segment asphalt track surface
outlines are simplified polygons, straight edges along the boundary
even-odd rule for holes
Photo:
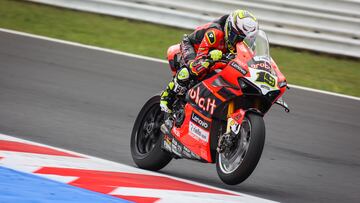
[[[127,164],[133,165],[129,148],[130,132],[135,118],[146,99],[160,91],[170,78],[170,72],[166,64],[58,43],[0,32],[0,132],[11,135]],[[218,179],[214,165],[198,163],[186,160],[174,161],[160,172],[163,173],[261,197],[282,202],[360,202],[360,101],[307,91],[294,88],[287,92],[285,98],[291,108],[291,113],[287,114],[277,105],[265,116],[267,139],[262,158],[252,176],[243,184],[236,186],[226,186]]]

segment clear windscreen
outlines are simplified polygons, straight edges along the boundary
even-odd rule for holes
[[[269,49],[269,42],[266,34],[263,30],[259,30],[256,35],[246,37],[243,42],[252,50],[254,54],[252,60],[248,61],[248,66],[251,68],[257,69],[261,69],[270,73],[276,75],[276,73],[271,65],[271,59]]]
[[[249,36],[244,39],[244,43],[254,52],[255,56],[259,56],[266,57],[270,58],[269,49],[269,42],[266,34],[263,30],[259,30],[256,35]]]

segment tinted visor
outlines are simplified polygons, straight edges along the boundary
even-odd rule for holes
[[[245,35],[244,34],[237,31],[233,28],[232,29],[231,24],[229,21],[228,28],[228,39],[231,45],[235,46],[236,43],[243,40],[245,37]]]

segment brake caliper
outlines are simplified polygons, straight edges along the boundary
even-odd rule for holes
[[[219,137],[218,145],[217,150],[218,153],[226,153],[230,152],[233,147],[236,146],[237,140],[239,137],[238,135],[240,131],[241,127],[242,120],[243,120],[245,115],[245,111],[241,109],[239,109],[231,115],[228,119],[226,132]]]

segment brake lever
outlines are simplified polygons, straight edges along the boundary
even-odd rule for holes
[[[225,53],[227,54],[223,54],[223,58],[225,58],[227,60],[233,60],[235,58],[235,54],[229,53]]]

